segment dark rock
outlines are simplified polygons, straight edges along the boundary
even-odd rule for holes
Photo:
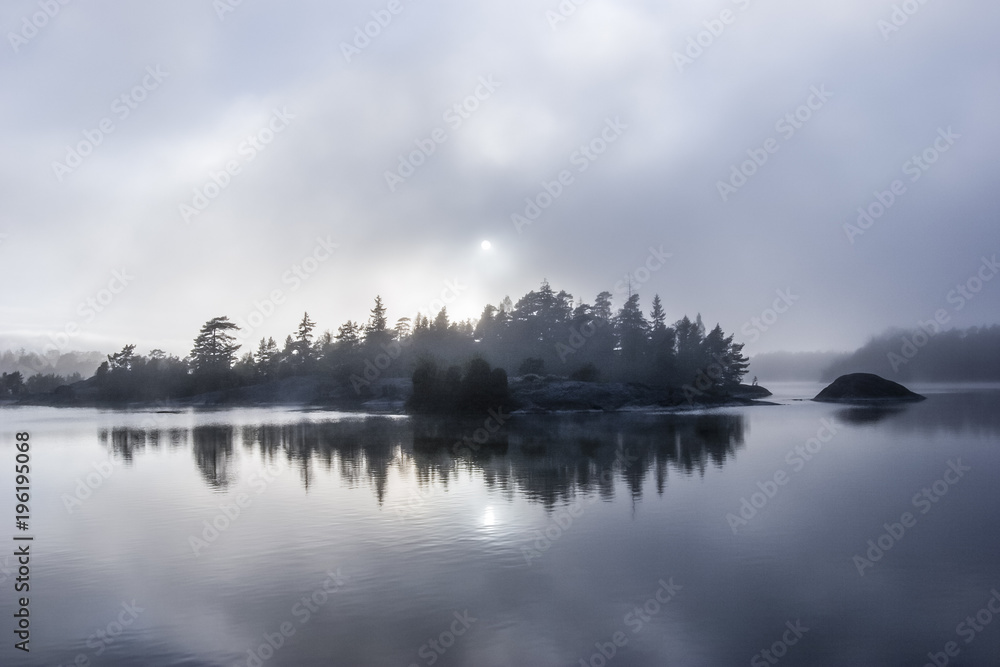
[[[734,397],[755,399],[767,397],[772,395],[772,393],[764,387],[759,385],[754,385],[740,384],[736,389],[731,392]]]
[[[869,373],[854,373],[841,376],[815,396],[813,401],[832,402],[873,402],[916,401],[923,400],[925,397],[915,393],[900,384]]]

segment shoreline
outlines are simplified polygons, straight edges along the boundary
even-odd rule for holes
[[[361,396],[342,387],[332,386],[318,378],[303,376],[262,384],[210,392],[186,397],[137,401],[100,399],[90,387],[75,388],[72,392],[53,393],[0,402],[0,406],[26,406],[169,412],[192,409],[259,408],[275,407],[292,409],[344,411],[375,415],[382,414],[463,418],[469,414],[459,412],[434,415],[406,410],[406,404],[412,389],[408,379],[391,377],[373,386],[375,396]],[[743,385],[737,390],[724,394],[693,396],[677,388],[655,387],[634,383],[588,383],[551,377],[514,378],[509,387],[509,398],[504,407],[513,415],[576,413],[678,413],[717,408],[779,404],[760,400],[772,395],[766,388]]]

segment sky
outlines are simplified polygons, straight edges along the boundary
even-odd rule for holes
[[[307,311],[320,330],[367,318],[376,294],[383,296],[390,322],[446,306],[453,319],[476,318],[485,304],[518,297],[545,281],[589,303],[606,289],[620,308],[631,282],[646,312],[658,292],[670,320],[697,313],[747,343],[746,352],[853,349],[889,326],[913,327],[936,317],[949,328],[1000,322],[998,202],[1000,167],[1000,54],[995,37],[1000,5],[989,2],[722,0],[696,3],[590,0],[481,2],[394,0],[336,3],[301,0],[184,0],[166,3],[56,0],[7,0],[0,10],[0,278],[0,348],[114,351],[129,343],[185,355],[203,322],[223,314],[240,323],[247,349],[264,335],[282,341]]]

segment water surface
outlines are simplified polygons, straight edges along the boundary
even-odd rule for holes
[[[513,417],[474,450],[479,421],[451,424],[394,417],[273,409],[165,413],[36,408],[3,408],[0,477],[3,515],[13,520],[13,432],[28,430],[32,437],[31,654],[13,650],[13,556],[0,557],[1,664],[26,665],[409,665],[700,665],[773,664],[802,665],[920,665],[955,641],[951,665],[991,665],[1000,661],[1000,624],[986,606],[1000,585],[1000,390],[988,387],[917,387],[929,400],[895,409],[859,409],[794,400],[816,394],[817,385],[775,386],[778,405],[662,415],[562,415]]]

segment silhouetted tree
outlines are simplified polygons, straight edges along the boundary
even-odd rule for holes
[[[665,331],[666,327],[665,322],[665,314],[659,294],[655,294],[653,300],[650,315],[651,332],[654,333]]]
[[[309,317],[306,311],[298,326],[294,341],[289,351],[289,360],[297,370],[301,371],[311,368],[314,358],[312,344],[312,332],[315,327],[315,323]]]
[[[386,310],[383,304],[380,296],[376,296],[374,306],[370,312],[370,317],[367,325],[365,328],[365,342],[370,345],[379,346],[386,344],[392,337],[387,328]]]
[[[692,383],[698,371],[706,367],[708,358],[703,355],[702,341],[704,337],[704,330],[700,316],[693,323],[686,315],[673,326],[676,332],[676,360],[678,376],[675,384],[680,385]]]
[[[21,395],[24,391],[24,382],[23,375],[18,371],[10,373],[3,373],[0,377],[0,391],[3,397],[11,398],[15,398]]]
[[[254,358],[257,374],[264,379],[271,379],[277,376],[280,359],[280,352],[272,336],[265,339],[261,338],[256,352]]]
[[[193,369],[195,373],[222,373],[230,370],[234,362],[236,352],[240,346],[229,332],[240,328],[234,323],[230,321],[227,316],[212,318],[203,326],[194,341],[194,345],[190,356]]]
[[[349,320],[338,328],[338,332],[334,338],[342,351],[352,351],[360,344],[360,327],[352,321]]]
[[[639,296],[636,292],[629,297],[615,319],[615,328],[618,339],[618,345],[623,362],[624,373],[627,378],[636,378],[644,370],[643,365],[646,356],[647,340],[649,325],[645,319],[639,306]]]
[[[430,328],[434,332],[441,334],[445,333],[449,328],[450,323],[446,307],[443,307],[438,313],[434,320],[434,321]]]
[[[112,355],[108,355],[108,367],[111,372],[118,372],[131,370],[134,356],[135,344],[128,344],[121,351]]]
[[[596,297],[593,309],[593,314],[595,318],[603,320],[609,324],[612,318],[611,293],[606,291],[602,291]]]
[[[399,317],[394,328],[396,340],[402,340],[411,334],[411,319],[408,317]]]

